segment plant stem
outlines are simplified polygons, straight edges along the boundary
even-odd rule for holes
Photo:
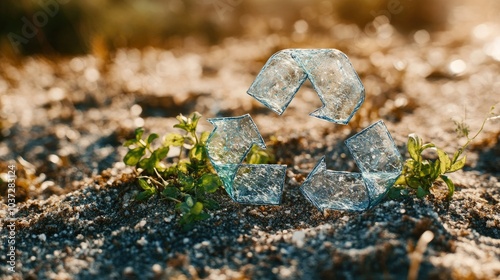
[[[452,161],[452,163],[455,163],[456,161],[467,147],[483,130],[486,123],[490,118],[489,117],[485,117],[482,123],[480,128],[476,134],[472,137],[471,138],[467,136],[467,141],[458,151],[455,155]],[[492,113],[495,107],[493,105],[490,109],[490,110],[487,115],[488,116]]]
[[[178,162],[179,164],[182,158],[183,150],[183,145],[181,145],[179,151],[180,149],[179,153]]]
[[[146,144],[146,142],[143,142],[145,141],[141,139],[139,142],[142,146],[146,148],[150,153],[153,153],[154,152],[149,145]]]
[[[161,183],[150,176],[140,176],[137,178],[142,179],[148,179],[152,181],[158,185],[162,185]]]
[[[192,131],[191,133],[192,135],[195,139],[195,144],[196,146],[199,142],[198,135],[197,137],[196,131]]]
[[[154,168],[154,170],[156,174],[162,181],[164,186],[166,187],[168,184],[168,182],[161,176],[156,168]]]

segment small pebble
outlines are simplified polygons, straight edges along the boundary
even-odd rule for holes
[[[161,265],[157,264],[154,264],[152,267],[152,271],[156,274],[160,274],[162,272],[162,268]]]
[[[46,235],[42,233],[43,234],[38,235],[39,240],[43,241],[44,242],[45,242],[47,238],[46,239]]]
[[[144,236],[140,238],[137,242],[138,245],[143,246],[147,245],[148,243],[148,242],[144,237]]]
[[[305,236],[305,232],[303,231],[297,231],[293,233],[292,238],[292,242],[294,242],[299,248],[303,247],[304,243]]]
[[[125,268],[123,272],[124,275],[128,276],[132,276],[134,273],[134,269],[131,267],[129,266]]]

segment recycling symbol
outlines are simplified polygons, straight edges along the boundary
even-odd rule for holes
[[[286,49],[278,52],[270,57],[248,90],[248,94],[255,98],[264,105],[280,115],[284,112],[305,80],[309,79],[323,105],[309,115],[334,123],[347,124],[364,101],[364,88],[356,72],[345,54],[335,49]],[[327,170],[324,156],[307,177],[300,188],[301,192],[321,211],[326,209],[359,211],[373,207],[382,199],[402,172],[403,160],[385,124],[380,120],[344,141],[361,172],[348,172]],[[216,118],[208,119],[215,126],[207,141],[208,157],[222,181],[226,191],[233,200],[239,203],[260,205],[265,204],[280,205],[286,173],[286,165],[272,164],[244,164],[244,159],[254,144],[264,149],[266,144],[249,114],[238,117]]]

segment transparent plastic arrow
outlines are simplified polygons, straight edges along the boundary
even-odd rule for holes
[[[402,172],[403,160],[391,136],[384,123],[380,120],[345,141],[345,142],[361,172],[359,173],[327,170],[323,157],[301,186],[302,193],[321,211],[328,209],[338,210],[357,211],[365,210],[374,206],[379,203]]]
[[[284,112],[305,80],[309,79],[322,102],[324,106],[309,114],[315,117],[339,124],[347,124],[364,101],[364,88],[357,74],[346,55],[337,49],[284,49],[271,56],[250,87],[247,93],[255,98],[269,108],[280,115]]]
[[[234,201],[247,204],[280,204],[286,172],[286,165],[266,164],[243,164],[244,159],[250,150],[253,144],[255,144],[262,148],[266,148],[265,144],[257,128],[250,115],[247,114],[239,117],[215,118],[207,120],[215,126],[207,141],[207,147],[209,159],[217,172],[222,181],[227,192]]]

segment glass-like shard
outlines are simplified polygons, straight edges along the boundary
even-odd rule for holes
[[[234,193],[233,182],[236,174],[240,165],[239,163],[237,164],[214,164],[212,161],[212,164],[217,173],[221,180],[227,193],[234,199]]]
[[[311,173],[301,187],[301,191],[313,204],[321,210],[329,209],[358,211],[373,207],[381,201],[400,175],[402,170],[402,158],[390,134],[382,121],[378,121],[345,141],[359,168],[361,173],[331,171],[327,170],[323,158]]]
[[[255,124],[248,114],[240,117],[208,119],[215,127],[207,141],[207,148],[208,156],[217,173],[221,179],[225,189],[232,199],[239,203],[254,204],[271,204],[275,205],[280,203],[281,199],[286,171],[286,165],[273,165],[265,164],[259,165],[241,164],[250,150],[253,144],[258,144],[261,148],[265,148],[265,144]]]
[[[239,117],[221,118],[216,118],[208,119],[215,127],[208,140],[209,144],[207,148],[210,155],[210,159],[214,165],[225,164],[240,164],[246,156],[253,144],[256,144],[262,148],[266,148],[265,143],[250,115],[247,114]]]
[[[370,198],[370,207],[376,205],[385,195],[392,186],[401,173],[403,165],[403,160],[390,134],[382,120],[380,120],[345,141],[345,142],[362,174],[367,186]]]
[[[373,173],[377,172],[388,173],[401,173],[403,165],[403,160],[390,134],[382,120],[379,121],[371,125],[355,135],[346,140],[345,143],[355,160],[357,165],[362,173]]]
[[[343,124],[347,124],[364,101],[364,88],[356,72],[345,54],[335,49],[320,49],[318,50],[295,50],[293,56],[306,73],[314,88],[323,103],[323,107],[311,113],[312,116],[336,123]]]
[[[239,168],[234,179],[232,187],[233,189],[233,199],[239,203],[250,204],[268,204],[277,205],[281,203],[281,199],[286,172],[286,165],[256,164],[242,164]]]
[[[361,174],[359,173],[333,171],[327,170],[324,158],[322,158],[315,168],[309,175],[299,190],[319,209],[323,211],[327,209],[335,210],[360,211],[367,209],[369,205],[369,200],[368,193]]]
[[[310,80],[323,104],[322,107],[311,113],[312,116],[336,123],[347,124],[364,100],[364,88],[357,74],[346,55],[336,49],[286,49],[276,53],[270,58],[248,90],[248,94],[254,97],[266,106],[279,114],[283,113],[306,78]]]
[[[380,202],[385,196],[388,191],[394,184],[401,173],[393,172],[395,173],[376,172],[378,173],[365,173],[361,175],[363,175],[363,179],[366,185],[370,200],[369,207],[370,208],[374,206]]]
[[[306,80],[307,76],[303,69],[297,63],[292,56],[293,50],[288,49],[280,51],[271,56],[270,58],[259,73],[247,92],[270,109],[281,115],[288,106],[304,81]]]

